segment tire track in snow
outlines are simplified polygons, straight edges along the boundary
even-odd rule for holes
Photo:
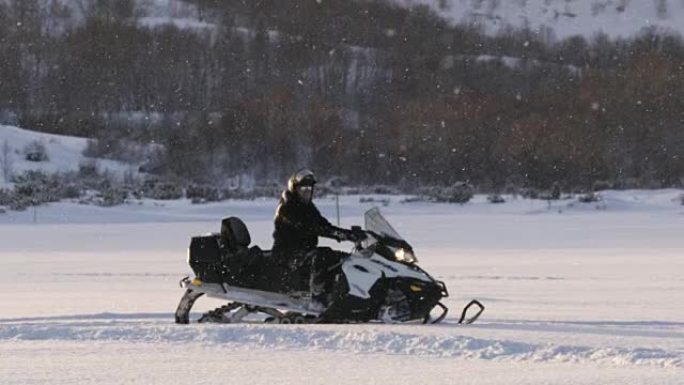
[[[372,354],[411,355],[430,357],[492,360],[499,361],[596,363],[614,366],[628,366],[641,365],[684,370],[684,351],[634,347],[630,348],[605,346],[585,346],[538,344],[504,340],[484,339],[458,335],[441,336],[383,330],[377,327],[370,328],[348,325],[309,325],[305,326],[245,324],[241,325],[195,325],[191,326],[153,323],[150,319],[131,319],[101,318],[89,319],[84,317],[73,321],[18,322],[6,319],[0,321],[0,341],[57,341],[90,342],[200,343],[240,348],[276,350],[339,351],[349,353]]]

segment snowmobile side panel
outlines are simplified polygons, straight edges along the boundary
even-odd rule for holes
[[[370,291],[377,281],[383,277],[388,278],[403,277],[428,282],[432,282],[431,277],[422,271],[412,269],[403,264],[390,261],[374,254],[371,258],[359,257],[352,255],[342,266],[343,271],[347,277],[354,277],[350,280],[349,290],[349,294],[364,299],[370,298]]]
[[[310,296],[302,295],[274,293],[251,289],[230,286],[226,284],[204,283],[198,286],[187,280],[181,283],[187,289],[205,294],[207,297],[247,304],[254,306],[279,309],[318,316],[323,309],[317,308],[313,305]]]

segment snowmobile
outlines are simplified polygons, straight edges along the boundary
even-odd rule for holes
[[[245,224],[237,217],[223,219],[221,232],[192,238],[189,250],[188,262],[195,275],[194,279],[185,276],[179,285],[186,290],[175,313],[175,323],[184,324],[190,323],[190,312],[196,300],[202,296],[229,301],[225,305],[203,314],[197,322],[233,323],[246,322],[258,314],[264,322],[285,324],[322,323],[439,323],[446,317],[448,310],[441,300],[449,295],[444,282],[435,279],[418,266],[412,247],[393,229],[376,207],[365,212],[365,230],[355,225],[351,230],[360,235],[352,250],[335,268],[335,278],[325,304],[313,298],[308,285],[310,271],[298,276],[280,264],[273,254],[256,246],[250,247],[251,239]],[[459,323],[471,324],[481,315],[485,308],[478,300],[472,300],[462,311]],[[473,315],[467,317],[473,307],[477,308]]]

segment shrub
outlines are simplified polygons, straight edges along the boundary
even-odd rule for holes
[[[599,191],[613,189],[614,187],[613,183],[612,183],[608,181],[595,181],[592,186],[592,191],[596,192]]]
[[[116,188],[109,188],[102,191],[95,203],[100,206],[105,207],[110,207],[119,205],[124,204],[126,199],[128,195],[126,191],[122,189]]]
[[[102,152],[100,148],[98,140],[93,139],[89,139],[86,141],[86,145],[81,154],[85,156],[85,157],[94,158],[101,157],[99,156],[103,153]]]
[[[447,201],[451,203],[457,203],[462,204],[466,203],[470,201],[474,195],[475,190],[473,186],[464,182],[460,182],[455,184],[450,188],[447,189],[446,192]]]
[[[582,195],[578,198],[579,202],[584,203],[589,203],[598,202],[602,200],[601,196],[598,194],[594,192],[590,192],[583,195]]]
[[[0,189],[0,206],[6,206],[8,205],[12,198],[12,192],[9,190],[4,189]]]
[[[340,189],[338,189],[332,188],[323,184],[317,184],[315,188],[315,194],[320,197],[325,196],[331,195],[335,195],[340,193]],[[279,188],[282,190],[284,187]]]
[[[373,203],[382,204],[383,206],[387,206],[391,203],[389,198],[384,198],[366,197],[362,197],[359,199],[359,203]]]
[[[271,183],[269,184],[256,186],[251,192],[252,197],[263,197],[274,198],[280,196],[284,188],[284,186],[278,183]]]
[[[406,203],[412,203],[421,202],[425,202],[425,197],[423,196],[411,196],[401,200],[399,203],[405,204]]]
[[[99,170],[98,172],[97,162],[93,160],[88,160],[79,164],[78,177],[83,178],[95,177],[99,176]]]
[[[558,182],[554,182],[551,190],[550,196],[552,200],[559,200],[561,196],[561,190],[560,186]]]
[[[380,194],[387,195],[398,194],[399,192],[397,188],[391,186],[381,185],[377,185],[373,186],[370,186],[369,191],[368,193],[375,194]]]
[[[75,199],[79,198],[82,194],[81,189],[79,186],[74,183],[70,183],[61,187],[61,192],[60,194],[61,198],[66,199]]]
[[[129,185],[134,185],[139,183],[139,179],[136,175],[135,171],[133,168],[129,167],[124,172],[123,176],[123,180],[124,184]]]
[[[186,192],[186,198],[191,199],[193,203],[214,202],[220,200],[222,195],[220,190],[216,187],[199,185],[192,185],[187,187]]]
[[[40,142],[36,141],[32,141],[27,145],[25,146],[23,151],[25,159],[29,161],[36,162],[41,162],[49,160],[45,146],[45,145]]]
[[[433,202],[442,202],[463,204],[469,202],[474,195],[475,190],[473,186],[464,182],[458,182],[450,187],[429,187],[420,189],[419,193],[430,198]]]
[[[343,177],[333,177],[328,179],[325,183],[319,185],[318,187],[323,186],[331,190],[338,191],[342,189],[343,187],[347,187],[348,185],[348,181]]]
[[[520,194],[523,198],[532,199],[537,199],[541,196],[540,191],[534,188],[524,188],[520,190]]]
[[[636,189],[641,188],[640,181],[636,178],[631,177],[627,178],[624,178],[620,179],[614,183],[613,188],[616,189]]]
[[[36,203],[30,198],[25,196],[17,195],[15,194],[10,202],[8,206],[10,210],[17,211],[24,211],[30,206],[34,205]]]
[[[142,192],[144,197],[152,199],[163,200],[170,200],[179,199],[183,197],[183,189],[176,184],[169,182],[165,182],[150,180],[146,180],[143,186]]]
[[[504,187],[504,193],[513,196],[515,199],[519,194],[520,196],[520,189],[517,185],[511,184],[509,184]]]
[[[169,170],[170,162],[166,154],[163,150],[158,149],[150,151],[150,152],[144,162],[138,167],[138,172],[142,173],[146,173],[159,175],[163,174]]]
[[[28,198],[35,204],[39,204],[47,202],[54,202],[61,199],[61,185],[59,177],[55,175],[49,176],[41,171],[26,171],[25,173],[14,176],[13,181],[15,183],[14,194]]]
[[[543,192],[544,193],[537,193],[537,194],[536,198],[531,198],[534,199],[540,199],[549,201],[552,200],[559,200],[561,197],[561,192],[560,185],[556,182],[554,182],[552,186],[551,190]]]
[[[39,205],[45,203],[58,201],[62,199],[72,199],[81,197],[83,189],[80,184],[73,180],[73,175],[67,174],[56,174],[48,175],[39,171],[27,171],[22,174],[13,176],[13,182],[15,183],[14,190],[10,192],[6,190],[0,194],[0,204],[4,201],[11,201],[14,203],[9,207],[16,207],[20,208],[30,205]]]
[[[223,199],[249,200],[254,200],[255,196],[251,191],[247,191],[242,189],[221,189],[221,195]]]

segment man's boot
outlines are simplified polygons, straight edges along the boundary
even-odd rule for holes
[[[311,306],[311,310],[318,310],[322,311],[326,309],[328,304],[328,293],[326,293],[326,284],[324,281],[320,281],[320,274],[316,274],[316,272],[312,272],[310,279],[310,289],[312,301]]]

